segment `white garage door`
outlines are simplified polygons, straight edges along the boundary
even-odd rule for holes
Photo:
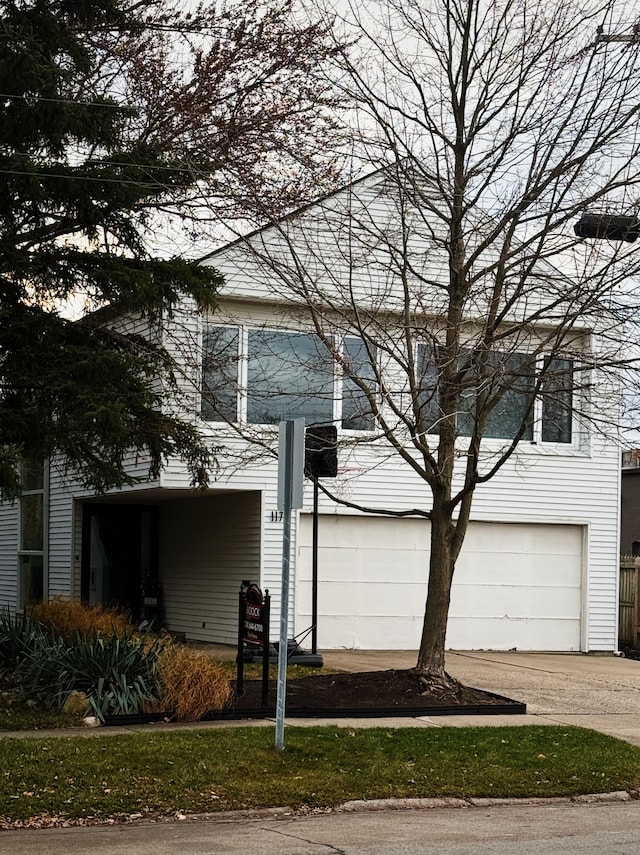
[[[456,649],[580,650],[580,629],[583,532],[581,526],[489,523],[471,523],[454,578],[446,647]],[[429,523],[421,520],[329,515],[319,517],[318,643],[321,648],[416,649],[420,638],[427,587]],[[311,625],[311,516],[301,515],[296,573],[296,634]]]

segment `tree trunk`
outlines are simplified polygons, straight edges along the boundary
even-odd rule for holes
[[[450,679],[445,671],[445,639],[455,558],[452,545],[454,530],[454,526],[449,514],[434,510],[431,526],[430,566],[425,618],[416,668],[420,673],[431,680],[448,683]]]

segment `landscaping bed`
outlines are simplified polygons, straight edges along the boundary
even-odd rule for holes
[[[391,670],[370,672],[320,674],[287,681],[286,715],[292,717],[352,717],[407,716],[462,714],[526,714],[526,704],[475,688],[461,685],[433,688],[427,691],[421,686],[415,670]],[[275,716],[276,694],[276,681],[270,680],[267,707],[262,707],[262,682],[258,680],[245,681],[240,694],[235,686],[231,707],[214,717],[243,719]]]

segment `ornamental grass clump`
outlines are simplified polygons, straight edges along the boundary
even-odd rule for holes
[[[165,646],[158,660],[158,668],[162,689],[160,707],[178,721],[198,721],[209,713],[223,710],[230,703],[232,692],[226,670],[222,666],[205,653],[179,645]]]
[[[31,605],[28,613],[33,623],[39,627],[52,639],[61,639],[70,644],[76,635],[86,636],[93,635],[111,636],[116,635],[123,637],[133,634],[133,628],[127,616],[120,610],[99,605],[61,598],[56,598]]]

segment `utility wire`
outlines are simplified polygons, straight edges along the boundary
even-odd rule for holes
[[[27,171],[0,169],[0,174],[9,175],[21,175],[34,177],[51,178],[57,178],[65,180],[72,179],[78,181],[85,181],[97,183],[113,183],[134,186],[151,190],[163,188],[169,191],[176,189],[170,185],[165,185],[158,181],[153,181],[146,182],[127,179],[103,177],[105,178],[65,174],[47,173],[35,173]],[[194,171],[194,175],[205,175],[205,173],[199,173]],[[183,170],[188,173],[190,170]]]
[[[123,162],[103,159],[93,160],[89,158],[77,166],[69,164],[70,170],[90,167],[94,168],[111,167],[133,168],[153,172],[172,172],[182,174],[188,174],[204,175],[208,174],[208,170],[203,170],[195,166],[177,166],[148,164],[132,162]],[[0,159],[14,155],[31,159],[35,156],[27,152],[12,151],[10,155],[4,155],[0,153]],[[40,173],[25,171],[5,169],[0,171],[6,174],[39,174],[48,175],[44,172]],[[38,163],[35,168],[46,168],[47,163]],[[75,176],[71,172],[68,177],[83,179],[81,175]],[[51,177],[60,177],[52,174]],[[92,180],[99,180],[97,177]]]

